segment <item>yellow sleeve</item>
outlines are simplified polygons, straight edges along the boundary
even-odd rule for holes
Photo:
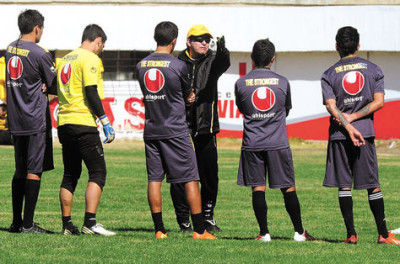
[[[83,87],[91,86],[94,85],[98,85],[99,73],[100,69],[99,60],[98,56],[93,54],[93,56],[88,56],[84,59],[84,63],[82,69],[82,73]]]
[[[99,57],[99,62],[100,68],[99,66],[100,70],[98,72],[98,82],[97,89],[100,99],[103,100],[105,99],[104,93],[103,76],[104,69],[103,64],[100,58]]]

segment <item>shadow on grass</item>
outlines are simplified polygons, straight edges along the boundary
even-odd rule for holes
[[[8,227],[0,227],[0,231],[12,233],[16,234],[20,234],[20,232],[10,232],[10,228]],[[45,234],[57,234],[57,233],[53,231],[47,230],[49,232]]]
[[[113,229],[113,230],[125,232],[150,232],[154,233],[154,229],[142,228],[135,228],[123,227],[121,228]]]
[[[255,240],[255,238],[254,237],[250,238],[242,237],[228,237],[218,236],[218,239],[235,240],[243,240],[241,241],[248,240]],[[338,240],[322,238],[321,239],[317,239],[314,241],[319,242],[336,243],[343,243],[343,241],[342,240]],[[274,236],[270,238],[273,240],[284,240],[288,241],[293,240],[293,238],[285,237]]]

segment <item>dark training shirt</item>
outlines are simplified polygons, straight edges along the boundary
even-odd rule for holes
[[[384,76],[379,66],[359,57],[343,58],[323,73],[321,80],[323,99],[323,104],[328,99],[335,99],[337,107],[341,112],[348,113],[355,113],[374,100],[374,93],[384,93]],[[352,125],[361,132],[364,138],[373,137],[375,136],[373,124],[373,113],[361,119],[352,122]],[[336,121],[335,122],[331,116],[330,121],[329,136],[331,140],[344,140],[348,134],[343,127],[339,126]]]
[[[259,151],[281,149],[289,146],[286,128],[286,110],[291,109],[291,105],[290,86],[288,80],[284,77],[273,72],[268,69],[254,69],[236,82],[235,87],[236,104],[239,110],[244,116],[244,127],[242,147],[243,150]]]
[[[186,122],[185,103],[184,98],[186,99],[191,90],[188,69],[185,63],[181,61],[169,54],[161,53],[153,53],[148,56],[138,63],[137,66],[140,86],[143,94],[143,100],[145,107],[145,117],[144,138],[149,139],[163,139],[176,137],[189,133],[188,127]]]
[[[6,78],[8,113],[9,127],[12,134],[17,135],[31,135],[46,131],[46,115],[47,101],[46,96],[42,91],[43,84],[50,87],[56,75],[54,66],[51,54],[46,50],[34,43],[20,40],[17,47],[17,41],[12,42],[7,48],[6,53],[6,61],[7,65]]]

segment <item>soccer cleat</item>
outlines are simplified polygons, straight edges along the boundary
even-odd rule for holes
[[[84,225],[83,224],[81,232],[82,234],[95,235],[112,236],[116,234],[115,232],[109,231],[104,228],[102,224],[96,223],[95,225],[89,228]]]
[[[71,225],[67,227],[63,227],[63,235],[80,235],[80,232],[78,228],[74,225]]]
[[[198,232],[193,232],[193,239],[197,239],[210,240],[216,239],[216,236],[206,231],[205,230],[203,234],[196,233]]]
[[[216,225],[216,221],[212,219],[213,220],[205,220],[204,223],[207,231],[210,232],[221,232],[222,230]]]
[[[270,242],[271,240],[270,234],[266,233],[268,234],[263,235],[265,236],[260,235],[254,240],[259,240],[265,242]]]
[[[345,239],[344,243],[347,244],[357,244],[358,238],[357,236],[353,235],[349,236],[351,237]]]
[[[12,223],[9,229],[9,232],[12,233],[21,233],[22,225],[23,224],[16,224]]]
[[[168,237],[167,233],[163,233],[162,231],[157,231],[155,235],[156,239],[164,239],[168,238]]]
[[[391,244],[400,245],[400,240],[396,239],[394,236],[389,234],[388,238],[385,238],[381,235],[379,235],[377,243],[380,244]]]
[[[33,223],[33,226],[30,228],[26,228],[22,227],[21,229],[21,233],[25,233],[38,234],[53,234],[54,232],[47,230],[44,229],[40,227],[37,223]]]
[[[396,229],[388,231],[391,232],[393,234],[400,234],[400,228],[398,228]]]
[[[310,241],[314,241],[316,239],[308,233],[307,230],[304,230],[303,234],[299,234],[298,232],[295,232],[293,239],[298,242]]]
[[[187,223],[183,223],[179,224],[181,233],[189,233],[193,232],[193,230],[191,226],[191,223],[189,222]]]

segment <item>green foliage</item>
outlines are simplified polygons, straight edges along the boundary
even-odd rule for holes
[[[251,205],[251,189],[235,185],[240,151],[240,140],[219,140],[220,191],[215,216],[218,224],[223,230],[216,241],[195,241],[187,234],[180,234],[170,198],[168,184],[163,184],[163,212],[164,222],[169,234],[169,239],[160,241],[155,240],[150,212],[147,202],[147,179],[143,143],[139,142],[118,142],[105,146],[108,175],[106,186],[98,211],[97,220],[107,228],[116,232],[118,236],[110,237],[89,236],[67,237],[61,235],[61,217],[58,194],[63,172],[63,167],[60,146],[55,147],[55,170],[44,174],[35,219],[42,227],[59,233],[51,235],[10,234],[6,230],[11,223],[12,216],[11,203],[11,180],[14,169],[14,155],[12,147],[0,146],[0,263],[206,263],[353,263],[397,262],[399,249],[397,245],[376,245],[377,233],[372,214],[369,209],[366,191],[353,191],[355,223],[359,238],[358,245],[343,245],[346,234],[337,199],[337,189],[322,187],[325,165],[326,143],[315,143],[296,140],[292,141],[296,176],[297,191],[302,208],[303,223],[305,228],[319,240],[314,242],[297,243],[292,240],[293,228],[284,206],[282,195],[279,190],[267,190],[266,197],[268,205],[268,222],[273,241],[269,244],[253,240],[258,234],[258,228]],[[389,228],[400,228],[400,216],[398,212],[400,196],[397,191],[400,185],[398,174],[400,168],[399,151],[386,152],[378,149],[378,154],[380,165],[380,178],[385,199],[386,217]],[[76,225],[82,226],[85,206],[84,195],[87,180],[87,171],[84,170],[75,194],[72,219]]]

